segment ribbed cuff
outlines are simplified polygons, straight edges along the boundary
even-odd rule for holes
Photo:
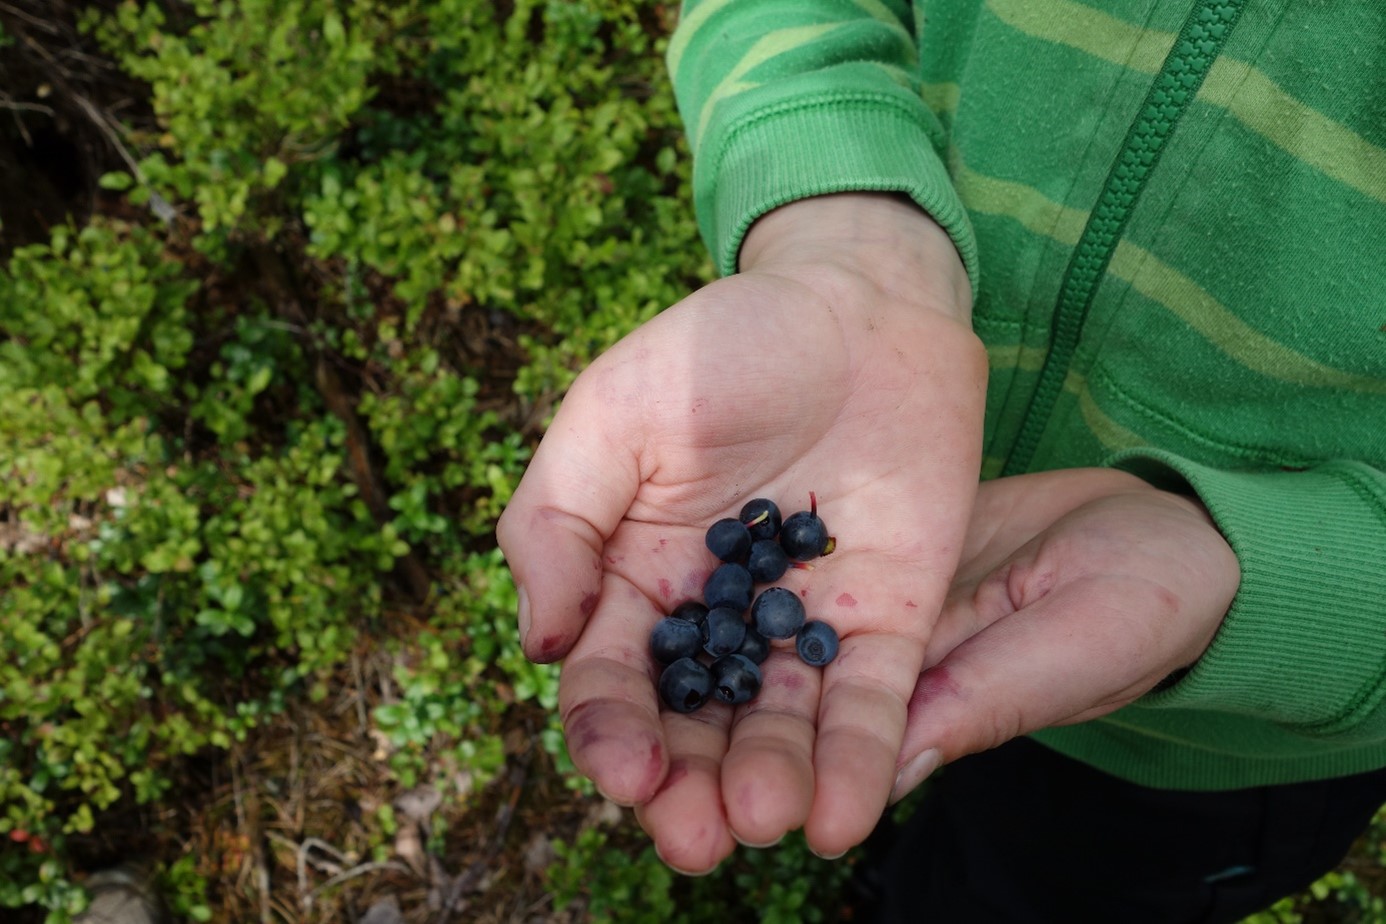
[[[753,222],[768,211],[793,201],[823,194],[860,191],[897,192],[907,194],[949,233],[962,259],[975,292],[978,286],[977,246],[969,221],[943,164],[931,144],[923,103],[912,109],[897,97],[867,94],[825,94],[782,101],[743,116],[700,150],[694,177],[700,228],[722,274],[735,273],[742,239]]]
[[[1223,472],[1162,452],[1142,449],[1119,454],[1108,463],[1166,489],[1190,488],[1197,494],[1236,553],[1241,567],[1241,584],[1223,624],[1204,656],[1183,679],[1168,689],[1140,699],[1141,707],[1197,709],[1256,716],[1313,737],[1379,733],[1386,683],[1386,494],[1379,472],[1356,462],[1330,462],[1302,472]]]

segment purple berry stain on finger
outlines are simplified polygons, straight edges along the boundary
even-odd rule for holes
[[[540,641],[539,654],[539,659],[543,664],[557,659],[559,650],[564,642],[564,637],[559,635],[544,636]]]
[[[572,753],[589,755],[594,752],[619,753],[618,776],[624,776],[629,787],[610,794],[627,804],[642,802],[651,797],[659,782],[664,756],[663,746],[653,730],[620,732],[613,730],[613,717],[608,705],[596,699],[577,704],[564,720],[565,733]],[[634,772],[639,778],[630,778]],[[608,783],[621,781],[608,779]]]

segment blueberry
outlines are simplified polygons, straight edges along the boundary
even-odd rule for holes
[[[677,617],[666,617],[656,624],[650,638],[650,650],[656,660],[663,664],[670,664],[684,657],[696,657],[702,645],[702,634],[698,625],[689,620]]]
[[[756,498],[746,503],[739,512],[739,520],[747,526],[753,540],[773,539],[778,533],[781,527],[782,519],[780,510],[773,501],[763,498]]]
[[[710,671],[712,677],[713,695],[720,701],[735,705],[747,702],[759,692],[762,681],[761,671],[758,666],[749,659],[741,655],[733,653],[720,658],[713,662]]]
[[[803,562],[831,552],[836,544],[829,535],[825,524],[817,515],[817,503],[815,494],[810,492],[811,510],[797,512],[784,520],[779,535],[779,541],[789,557],[796,561]]]
[[[708,668],[692,658],[681,658],[666,667],[661,673],[658,686],[661,699],[675,712],[690,713],[701,707],[711,695],[713,684],[712,675]]]
[[[753,582],[749,571],[742,565],[734,563],[724,563],[715,569],[704,586],[704,601],[710,610],[722,606],[731,607],[739,613],[745,611],[752,600]]]
[[[789,558],[801,562],[810,560],[821,555],[828,542],[827,531],[821,519],[808,512],[798,512],[785,519],[779,538],[780,544]]]
[[[701,638],[704,650],[714,658],[735,652],[743,642],[747,626],[739,610],[725,607],[718,607],[710,610],[707,618],[701,628]]]
[[[800,630],[796,639],[796,648],[801,659],[809,665],[821,667],[832,661],[838,653],[839,643],[837,633],[826,623],[819,621],[808,621]]]
[[[735,653],[744,656],[756,664],[762,664],[769,655],[770,647],[768,640],[751,624],[746,627],[745,637]]]
[[[726,518],[717,521],[709,528],[705,536],[705,544],[712,553],[723,562],[740,562],[744,560],[750,549],[752,541],[751,533],[743,523],[735,518]]]
[[[770,583],[779,579],[786,572],[790,563],[789,558],[781,545],[773,539],[760,539],[752,544],[747,562],[747,567],[755,583]]]
[[[705,621],[708,609],[704,603],[694,600],[689,600],[677,605],[669,615],[672,617],[685,619],[699,626]]]
[[[757,631],[768,639],[783,639],[792,637],[805,623],[805,609],[798,596],[786,588],[772,587],[757,596],[751,608],[752,623]]]

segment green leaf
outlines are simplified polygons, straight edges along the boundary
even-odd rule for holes
[[[326,14],[323,23],[323,38],[329,45],[340,45],[344,43],[346,35],[342,20],[339,14],[333,11]]]
[[[129,189],[134,183],[133,176],[121,170],[104,174],[98,180],[98,185],[105,190],[122,191]]]
[[[238,583],[230,585],[222,594],[221,601],[224,607],[228,610],[236,610],[240,608],[244,595],[244,590],[242,585]]]
[[[271,189],[277,186],[287,174],[288,168],[283,161],[275,157],[270,157],[265,162],[262,169],[262,177],[265,187]]]

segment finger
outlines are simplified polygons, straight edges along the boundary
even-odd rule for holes
[[[735,845],[722,806],[720,777],[722,758],[726,751],[732,708],[718,703],[710,703],[692,715],[664,712],[665,743],[669,753],[669,771],[658,791],[649,801],[636,807],[637,820],[653,840],[657,854],[672,869],[690,875],[707,873],[734,850]]]
[[[906,704],[918,673],[923,644],[909,638],[882,633],[864,633],[844,638],[837,658],[825,668],[814,761],[816,774],[815,797],[805,831],[812,849],[821,856],[836,857],[865,839],[878,820],[893,786],[906,717]]]
[[[621,805],[632,805],[650,800],[668,772],[668,759],[656,693],[653,663],[646,647],[650,629],[661,614],[643,594],[618,576],[608,575],[587,627],[563,665],[559,688],[559,707],[570,755],[578,769],[608,798]]]
[[[958,569],[957,580],[975,582],[1011,556],[1019,546],[1039,534],[1061,517],[1095,499],[1144,483],[1127,473],[1108,469],[1084,468],[1031,473],[984,482],[979,486]]]
[[[927,642],[923,664],[925,668],[932,667],[957,647],[997,621],[1014,613],[1025,599],[1027,591],[1037,594],[1036,599],[1045,592],[1038,586],[1051,578],[1040,576],[1037,580],[1034,569],[1017,565],[1016,558],[1029,557],[1038,540],[1014,552],[1012,560],[1002,562],[980,578],[960,576],[950,591],[941,616]]]
[[[802,827],[810,812],[814,790],[813,750],[821,681],[819,670],[803,663],[791,649],[777,647],[762,665],[762,687],[755,699],[739,710],[732,728],[731,743],[722,769],[722,795],[731,829],[737,840],[749,846],[769,846],[790,831]]]
[[[521,640],[528,658],[546,663],[565,656],[595,608],[601,590],[602,548],[631,504],[639,485],[639,468],[632,445],[622,445],[621,432],[612,422],[620,419],[595,407],[597,387],[588,385],[605,374],[597,368],[590,379],[576,383],[553,421],[497,525],[497,538],[518,587]]]
[[[1175,666],[1164,653],[1159,628],[1175,615],[1156,599],[1145,600],[1128,579],[1092,578],[1061,587],[977,633],[919,676],[909,702],[908,723],[898,762],[905,771],[897,781],[892,797],[897,799],[923,779],[909,767],[913,758],[934,748],[945,763],[1042,728],[1090,719],[1119,708],[1151,688]]]

